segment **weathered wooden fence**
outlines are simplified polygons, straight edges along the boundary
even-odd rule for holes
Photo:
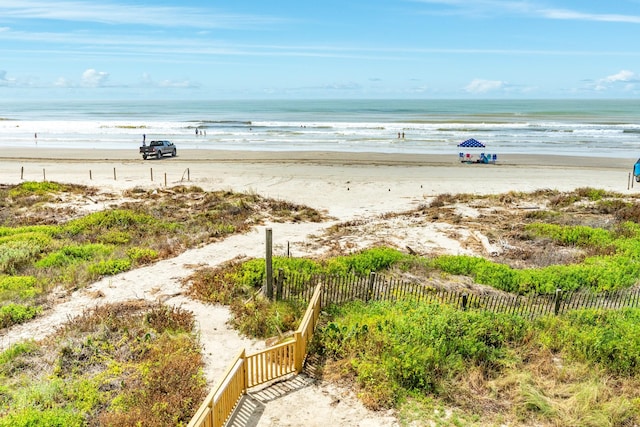
[[[462,309],[480,309],[496,312],[515,314],[530,318],[548,314],[561,314],[569,310],[584,308],[605,308],[616,309],[640,306],[640,289],[636,288],[603,293],[597,293],[586,291],[563,291],[559,289],[552,295],[514,295],[498,292],[473,293],[469,291],[438,289],[427,284],[402,281],[373,273],[364,277],[359,276],[339,277],[320,275],[285,274],[279,270],[276,279],[276,297],[283,300],[292,299],[308,300],[316,285],[322,282],[322,305],[339,304],[354,300],[371,301],[395,301],[405,299],[427,302],[440,302],[455,305]]]
[[[207,396],[189,423],[187,427],[222,427],[226,422],[248,389],[290,374],[301,372],[307,355],[308,346],[318,321],[321,309],[321,286],[316,286],[305,314],[292,340],[279,344],[250,355],[246,355],[244,350],[233,360],[219,384]]]

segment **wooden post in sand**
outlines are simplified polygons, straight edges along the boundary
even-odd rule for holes
[[[20,179],[23,180],[24,170],[24,166],[22,166],[21,169],[21,175]]]
[[[167,187],[167,175],[168,174],[164,173],[164,186]]]
[[[150,178],[153,183],[153,168],[150,168]]]
[[[272,300],[273,297],[273,277],[272,254],[272,228],[266,228],[266,253],[265,258],[266,266],[266,287],[267,297]]]
[[[46,175],[45,168],[43,168],[43,181],[47,182],[46,181]]]
[[[114,181],[117,180],[116,175],[116,169],[114,166],[113,173]]]

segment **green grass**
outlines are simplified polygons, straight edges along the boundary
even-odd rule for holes
[[[634,425],[640,421],[639,378],[640,339],[636,332],[640,310],[605,311],[601,310],[578,310],[566,315],[529,321],[516,316],[477,311],[462,311],[443,305],[401,301],[394,303],[351,303],[329,309],[329,322],[317,332],[316,351],[327,360],[324,369],[325,376],[353,378],[362,403],[373,409],[397,408],[404,426],[419,420],[433,420],[439,425],[492,425],[531,422],[538,425]],[[448,417],[438,416],[438,407],[450,408]]]

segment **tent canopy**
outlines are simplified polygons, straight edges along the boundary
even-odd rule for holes
[[[471,138],[459,144],[458,143],[458,147],[465,147],[480,148],[484,148],[485,146],[484,144],[480,142],[475,139]]]

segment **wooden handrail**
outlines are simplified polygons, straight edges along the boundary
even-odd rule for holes
[[[318,320],[321,307],[322,285],[318,284],[315,289],[312,297],[299,326],[295,333],[293,341],[285,342],[247,356],[244,349],[240,352],[227,369],[218,386],[209,393],[186,427],[222,427],[226,422],[238,404],[242,395],[250,388],[282,377],[294,373],[300,373],[303,367],[308,345]]]

